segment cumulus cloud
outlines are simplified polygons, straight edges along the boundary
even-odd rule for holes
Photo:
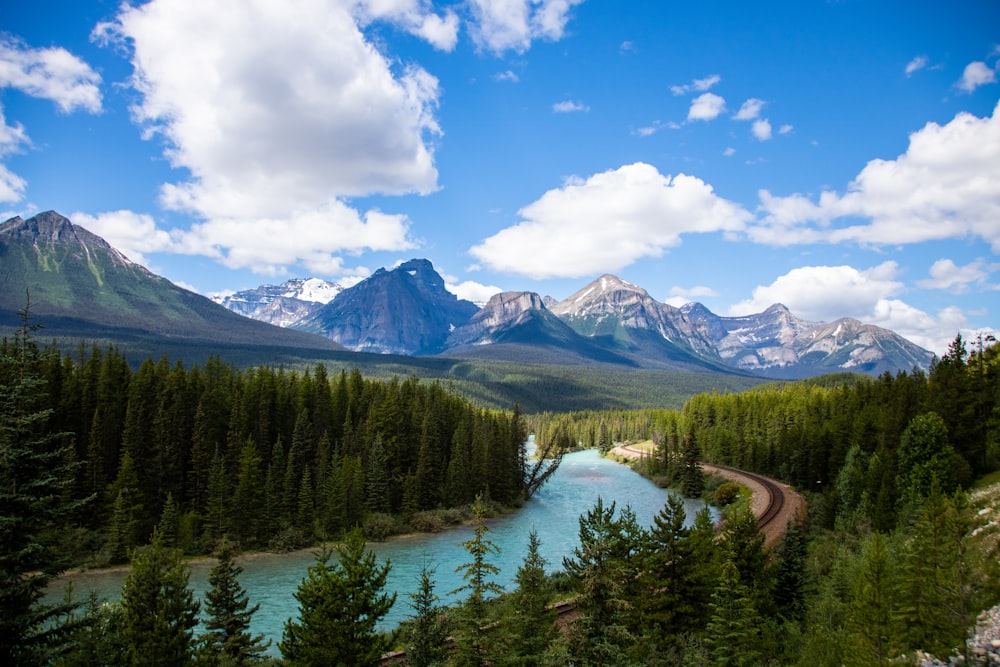
[[[535,39],[557,41],[563,37],[572,9],[584,0],[470,0],[472,19],[470,30],[474,42],[481,48],[499,55],[507,51],[522,53],[528,50]]]
[[[964,266],[957,266],[952,259],[938,259],[930,268],[929,272],[930,278],[917,281],[918,286],[927,288],[945,290],[954,294],[960,294],[967,293],[972,286],[994,290],[1000,289],[1000,285],[989,285],[988,281],[991,274],[1000,270],[1000,264],[993,263],[989,264],[980,258]]]
[[[956,85],[960,89],[970,93],[980,86],[996,82],[996,72],[984,62],[980,61],[975,61],[967,65],[963,72],[963,76]]]
[[[503,292],[502,289],[493,285],[486,285],[473,281],[464,281],[460,283],[455,283],[454,280],[447,280],[445,286],[448,291],[454,294],[460,299],[467,300],[481,306],[486,304],[493,295]]]
[[[368,17],[407,17],[406,7],[421,9],[423,4],[393,0],[359,3],[331,3],[324,0],[296,0],[294,8],[285,0],[255,0],[237,3],[224,13],[199,0],[156,0],[134,8],[124,4],[114,22],[97,27],[95,36],[129,45],[134,71],[132,84],[141,95],[132,112],[149,137],[162,137],[170,164],[191,174],[188,180],[162,185],[161,202],[166,208],[194,214],[203,221],[186,234],[181,245],[187,252],[217,257],[227,265],[269,272],[298,258],[308,267],[339,266],[332,253],[363,248],[394,250],[413,245],[404,239],[409,224],[403,217],[348,209],[342,198],[372,194],[430,193],[438,188],[432,141],[440,132],[435,115],[439,93],[437,80],[418,66],[403,67],[399,71],[363,36],[351,11],[363,5]]]
[[[118,210],[93,215],[77,212],[69,217],[74,223],[103,238],[111,245],[127,256],[131,261],[147,266],[146,254],[154,252],[171,252],[177,250],[177,244],[168,232],[158,227],[151,215],[135,213],[127,210]]]
[[[33,49],[18,40],[0,36],[0,88],[15,88],[33,97],[53,101],[62,112],[68,113],[78,109],[94,113],[101,112],[102,100],[100,89],[101,77],[87,63],[60,47]]]
[[[764,141],[771,139],[772,135],[772,128],[770,122],[766,119],[757,119],[752,126],[752,133],[757,140]]]
[[[905,68],[905,75],[909,77],[916,72],[926,67],[928,63],[928,58],[922,55],[914,57],[911,61],[909,61]]]
[[[707,121],[712,120],[719,116],[725,109],[725,102],[724,98],[713,93],[705,93],[692,100],[687,118],[689,120],[702,120]]]
[[[100,90],[101,76],[82,60],[62,48],[32,49],[19,40],[0,34],[0,89],[13,88],[33,97],[54,102],[61,112],[68,113],[79,110],[97,114],[102,108],[102,98]],[[8,125],[2,106],[0,106],[0,158],[19,152],[31,143],[23,124],[19,122]],[[0,164],[0,202],[18,202],[23,198],[27,183],[23,178],[9,170],[6,165]]]
[[[579,101],[565,100],[566,101],[561,101],[552,105],[553,112],[558,113],[586,112],[591,109],[586,105]]]
[[[1000,251],[1000,138],[1000,107],[999,103],[992,116],[983,118],[962,112],[946,125],[931,123],[911,135],[907,151],[893,160],[872,159],[849,185],[845,193],[823,192],[816,201],[803,195],[775,196],[764,189],[760,194],[763,219],[747,232],[754,241],[776,245],[822,242],[849,242],[863,245],[906,244],[945,239],[979,237],[990,243],[995,253]],[[844,220],[859,220],[852,223],[836,224]]]
[[[744,121],[747,120],[752,120],[758,117],[765,103],[762,99],[750,98],[743,103],[738,111],[733,117],[734,120]]]
[[[687,303],[708,297],[714,297],[719,295],[713,288],[705,286],[684,287],[678,286],[673,286],[670,290],[670,295],[664,302],[675,307],[681,307]]]
[[[456,13],[449,9],[441,16],[433,12],[429,0],[354,0],[354,15],[364,24],[377,20],[384,20],[392,23],[406,31],[425,40],[439,50],[452,51],[457,43],[459,23],[459,19]]]
[[[714,74],[702,79],[695,79],[689,84],[671,86],[671,92],[676,96],[684,95],[693,92],[703,92],[708,90],[721,81],[721,75]]]
[[[497,233],[469,250],[471,254],[490,268],[540,279],[554,277],[580,277],[616,271],[643,257],[660,257],[665,249],[679,245],[685,233],[738,232],[753,216],[739,205],[717,196],[709,185],[698,178],[681,174],[674,176],[660,174],[655,167],[644,163],[633,163],[583,179],[571,179],[563,187],[548,191],[541,198],[518,211],[522,221]]]
[[[751,298],[736,304],[730,308],[728,314],[735,316],[757,313],[776,303],[784,304],[795,315],[807,320],[827,322],[846,317],[892,330],[923,347],[940,354],[946,349],[948,343],[965,323],[964,314],[953,308],[943,310],[934,317],[894,297],[904,290],[904,284],[899,280],[900,268],[896,262],[888,261],[863,271],[851,266],[807,266],[794,269],[776,279],[769,285],[758,286],[753,289]]]

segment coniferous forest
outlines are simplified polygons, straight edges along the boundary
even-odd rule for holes
[[[869,378],[842,376],[768,385],[740,394],[698,394],[679,411],[645,410],[532,415],[486,410],[417,378],[371,382],[356,372],[328,376],[323,365],[299,372],[265,367],[238,369],[215,359],[195,368],[152,359],[133,369],[115,349],[84,349],[70,356],[38,347],[26,325],[0,345],[0,604],[0,659],[6,664],[242,664],[263,660],[294,665],[375,664],[386,649],[404,648],[412,665],[914,665],[918,649],[943,657],[960,652],[979,612],[1000,602],[996,536],[969,490],[1000,466],[1000,346],[978,339],[970,352],[960,337],[930,371]],[[682,503],[669,501],[649,529],[639,526],[630,508],[599,502],[579,516],[580,545],[559,564],[544,563],[533,534],[511,593],[500,596],[486,516],[489,505],[517,505],[541,480],[521,447],[530,429],[541,442],[608,448],[616,442],[651,440],[654,453],[637,464],[645,474],[693,495],[705,488],[698,461],[731,465],[782,479],[807,494],[808,508],[774,549],[766,548],[755,519],[739,501],[728,508],[721,533],[706,511],[686,518]],[[364,546],[365,540],[437,520],[444,509],[465,507],[476,528],[465,546],[463,604],[441,608],[432,571],[424,571],[419,591],[402,601],[384,591],[386,570]],[[286,624],[278,659],[248,627],[256,608],[240,585],[233,549],[288,548],[336,538],[340,546],[321,549],[295,595],[301,613]],[[44,586],[69,564],[132,564],[118,604],[43,604]],[[182,554],[217,553],[206,600],[193,599]],[[388,636],[374,626],[392,604],[408,604],[412,621]],[[558,624],[551,603],[568,597],[575,611]]]

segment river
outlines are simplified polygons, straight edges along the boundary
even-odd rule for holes
[[[540,550],[551,572],[562,568],[562,559],[578,545],[579,516],[592,507],[600,496],[607,506],[613,500],[620,508],[629,505],[635,511],[640,525],[648,527],[665,502],[669,492],[659,488],[624,465],[600,457],[595,449],[565,455],[557,471],[532,499],[516,512],[489,521],[487,537],[502,550],[488,560],[501,569],[496,582],[509,589],[527,550],[529,532],[536,530],[541,540]],[[434,568],[435,593],[448,603],[457,597],[448,594],[465,583],[454,568],[470,559],[460,543],[472,536],[472,528],[465,526],[434,534],[421,534],[367,545],[382,560],[389,558],[392,567],[386,588],[398,592],[397,601],[382,623],[383,628],[390,629],[412,615],[408,594],[417,590],[421,570],[424,565]],[[297,603],[293,595],[314,559],[314,549],[282,554],[254,554],[236,561],[245,569],[240,579],[253,604],[260,603],[260,608],[253,618],[253,631],[272,639],[271,653],[276,655],[285,620],[297,615]],[[85,599],[91,589],[105,599],[118,599],[125,573],[120,569],[66,575],[53,583],[53,589],[62,591],[66,581],[73,581],[75,599]],[[213,560],[203,559],[191,564],[191,584],[197,599],[202,599]],[[689,523],[703,505],[700,501],[686,500]]]

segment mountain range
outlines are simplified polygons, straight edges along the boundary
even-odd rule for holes
[[[381,269],[364,281],[338,292],[327,304],[316,303],[301,319],[285,326],[327,337],[352,350],[418,356],[435,355],[566,364],[608,363],[632,367],[727,372],[739,371],[779,378],[806,377],[830,372],[849,371],[873,375],[928,367],[934,355],[891,331],[844,317],[832,322],[814,322],[798,318],[779,303],[761,313],[738,317],[720,317],[698,302],[679,308],[654,300],[645,289],[610,275],[603,275],[560,302],[531,292],[506,292],[495,295],[481,308],[448,292],[429,261],[415,258],[391,270]],[[274,292],[293,293],[300,281],[290,281],[278,287],[268,286],[240,293],[240,304],[267,303]]]
[[[350,351],[423,358],[440,357],[580,366],[610,365],[623,369],[655,369],[796,378],[841,371],[875,374],[928,367],[934,355],[893,332],[846,317],[828,323],[800,320],[779,303],[756,315],[722,318],[696,302],[679,308],[654,300],[645,289],[610,275],[601,276],[561,302],[530,292],[506,292],[495,295],[482,307],[454,296],[427,259],[413,259],[391,269],[382,269],[349,288],[313,278],[263,286],[214,301],[179,287],[132,262],[100,238],[50,210],[26,220],[17,217],[0,224],[0,324],[17,323],[17,313],[30,300],[32,313],[58,334],[113,340],[124,338],[163,339],[201,347],[248,347],[309,350],[312,356]]]

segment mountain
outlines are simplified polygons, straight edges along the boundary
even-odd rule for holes
[[[495,295],[463,325],[453,330],[447,339],[447,355],[469,357],[569,364],[595,362],[633,365],[632,361],[580,335],[548,309],[540,295],[530,292],[506,292]]]
[[[830,372],[849,371],[873,375],[928,367],[934,355],[892,331],[849,318],[842,318],[830,323],[808,321],[797,318],[784,305],[775,304],[762,313],[738,317],[719,317],[700,304],[687,304],[681,309],[691,321],[703,325],[714,343],[720,357],[729,365],[745,370],[781,378],[801,378]]]
[[[669,367],[686,366],[719,370],[721,365],[713,343],[704,327],[689,320],[681,310],[653,299],[646,290],[610,274],[605,274],[582,288],[566,299],[551,306],[551,312],[562,319],[579,334],[600,343],[606,347],[627,354],[646,367],[665,366]]]
[[[183,346],[200,356],[233,346],[328,351],[343,349],[322,338],[265,324],[237,315],[206,298],[182,288],[132,262],[103,239],[50,210],[25,220],[17,216],[0,224],[0,326],[17,325],[20,311],[30,302],[30,315],[44,325],[42,336],[92,340],[130,341],[143,351],[162,350],[165,343]]]
[[[343,289],[340,285],[317,278],[291,279],[279,285],[266,284],[256,288],[237,292],[231,295],[212,299],[234,313],[281,327],[289,327],[310,316],[332,300]]]
[[[342,291],[328,304],[294,325],[296,329],[324,336],[354,351],[409,355],[426,355],[443,352],[447,338],[452,330],[466,323],[479,309],[474,303],[458,298],[446,289],[444,281],[427,259],[413,259],[392,270],[380,269],[366,279]]]

